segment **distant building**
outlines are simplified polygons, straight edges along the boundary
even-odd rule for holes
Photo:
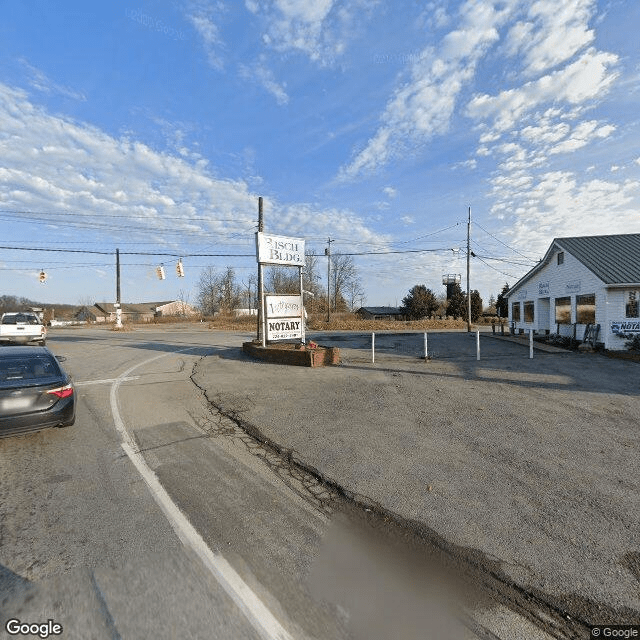
[[[252,316],[258,316],[258,310],[254,308],[236,308],[232,310],[235,317]]]
[[[362,319],[377,320],[404,320],[405,318],[401,308],[395,307],[361,307],[354,313]]]
[[[509,319],[516,330],[543,333],[554,333],[583,340],[588,325],[599,325],[596,341],[609,350],[625,350],[625,338],[620,334],[640,334],[640,234],[555,238],[542,260],[506,293],[509,304]]]
[[[173,301],[154,303],[147,303],[155,306],[155,312],[157,316],[175,316],[190,317],[200,314],[197,310],[186,302],[178,300],[179,301]]]
[[[190,317],[198,315],[198,311],[183,301],[165,301],[161,302],[136,303],[134,304],[124,303],[121,306],[122,322],[151,322],[157,317],[175,316]],[[99,323],[108,322],[115,322],[116,316],[116,308],[114,303],[106,302],[98,302],[90,307],[84,307],[75,315],[76,319]]]

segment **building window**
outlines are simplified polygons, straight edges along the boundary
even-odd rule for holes
[[[515,302],[513,303],[512,304],[512,321],[517,322],[521,321],[520,320],[520,304],[519,302]]]
[[[534,301],[524,301],[524,323],[534,323]]]
[[[625,308],[626,314],[626,318],[635,318],[639,317],[639,304],[640,292],[636,291],[628,291]]]
[[[584,324],[595,324],[595,294],[588,294],[584,295],[580,295],[576,296],[576,305],[577,323]]]
[[[555,322],[558,324],[571,324],[571,297],[563,297],[561,298],[555,298]]]
[[[558,265],[562,265],[564,262],[564,252],[559,252],[557,255],[557,263]]]

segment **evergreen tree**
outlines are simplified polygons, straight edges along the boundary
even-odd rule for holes
[[[505,283],[500,294],[498,296],[496,302],[496,307],[497,315],[502,318],[508,317],[508,301],[506,295],[510,288],[508,283]]]
[[[412,321],[433,315],[438,308],[439,304],[434,293],[424,285],[415,285],[403,299],[402,304],[403,313],[408,316]]]

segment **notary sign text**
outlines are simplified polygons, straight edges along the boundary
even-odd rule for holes
[[[258,262],[264,264],[276,264],[301,267],[305,265],[305,243],[304,239],[293,238],[273,235],[258,232],[256,236],[257,254]]]
[[[267,329],[267,340],[282,340],[302,337],[302,300],[300,295],[265,295],[265,305]]]

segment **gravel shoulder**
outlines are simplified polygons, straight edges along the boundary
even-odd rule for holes
[[[637,363],[610,360],[597,354],[539,353],[531,361],[524,346],[482,337],[483,360],[475,361],[475,342],[467,334],[430,335],[431,360],[421,360],[401,346],[381,351],[371,365],[366,339],[353,336],[319,341],[342,347],[343,365],[334,368],[308,369],[250,361],[236,347],[199,361],[193,378],[218,408],[256,426],[262,433],[347,490],[369,498],[400,517],[421,522],[454,545],[481,555],[521,587],[544,597],[585,622],[640,622],[640,427],[640,370]]]

